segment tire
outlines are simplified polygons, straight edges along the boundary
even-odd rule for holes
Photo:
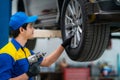
[[[90,10],[87,4],[88,3],[87,0],[65,0],[63,5],[62,10],[60,24],[61,29],[62,33],[62,37],[63,41],[72,34],[74,34],[74,37],[73,37],[70,45],[69,45],[65,48],[66,52],[70,59],[74,60],[75,61],[92,61],[98,59],[102,55],[106,48],[109,40],[110,31],[110,27],[105,24],[89,24],[88,21],[89,21],[88,19],[87,12],[88,14]],[[70,12],[71,11],[73,12]]]
[[[30,40],[28,40],[25,46],[29,49],[32,50],[34,50],[36,43],[36,38]]]
[[[25,12],[25,10],[24,1],[22,0],[18,0],[17,9],[17,11],[21,11]]]

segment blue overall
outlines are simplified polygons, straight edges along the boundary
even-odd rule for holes
[[[25,47],[23,48],[24,50],[21,49],[21,45],[13,38],[10,43],[9,41],[0,51],[0,80],[10,80],[8,79],[16,77],[28,71],[29,65],[27,58],[28,57],[33,54],[35,54],[27,48]],[[43,59],[44,58],[39,59],[42,61]],[[29,80],[32,80],[32,78],[29,78]]]

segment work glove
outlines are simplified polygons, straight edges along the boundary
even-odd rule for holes
[[[69,46],[74,35],[71,35],[70,37],[63,41],[63,43],[61,45],[65,48],[68,44]]]
[[[37,62],[32,64],[31,64],[28,71],[25,73],[29,76],[27,77],[32,77],[38,75],[40,72],[40,66],[39,62]]]

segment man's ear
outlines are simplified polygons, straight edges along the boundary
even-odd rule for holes
[[[22,28],[21,26],[19,29],[20,32],[23,32],[24,30],[23,26]]]

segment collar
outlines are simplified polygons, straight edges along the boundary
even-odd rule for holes
[[[13,37],[11,41],[17,50],[22,47],[20,43],[18,42],[17,42]]]

